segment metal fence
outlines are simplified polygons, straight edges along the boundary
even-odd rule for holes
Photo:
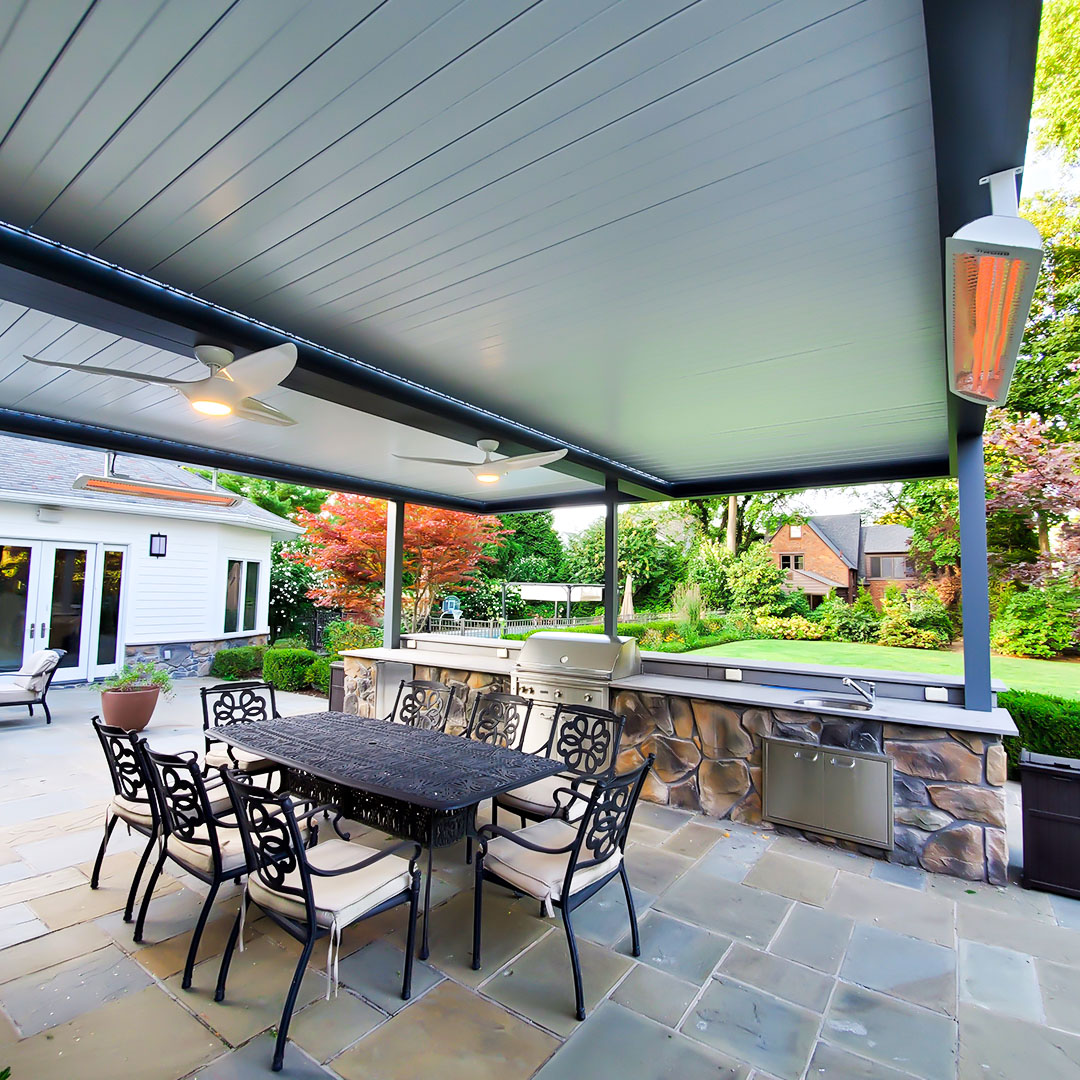
[[[431,614],[423,627],[424,633],[442,634],[486,638],[496,638],[511,634],[522,634],[541,629],[564,629],[585,626],[598,626],[603,624],[603,616],[560,618],[532,618],[506,621],[490,620],[454,619],[448,615]],[[656,613],[648,612],[634,617],[634,621],[663,621],[677,618],[676,613]]]

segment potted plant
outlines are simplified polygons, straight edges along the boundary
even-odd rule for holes
[[[115,675],[105,680],[101,687],[103,718],[107,724],[130,731],[141,731],[146,727],[156,706],[160,694],[171,695],[173,690],[172,680],[167,670],[150,660],[126,665]]]

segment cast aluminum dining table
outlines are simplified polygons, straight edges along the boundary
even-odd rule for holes
[[[452,844],[472,833],[479,803],[519,786],[559,773],[566,767],[559,761],[439,732],[340,712],[316,712],[284,718],[225,726],[214,730],[216,738],[269,760],[282,767],[286,790],[339,808],[346,818],[425,845],[428,852],[421,959],[429,957],[429,917],[433,848]]]

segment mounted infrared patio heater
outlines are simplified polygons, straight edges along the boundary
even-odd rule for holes
[[[1020,169],[1008,169],[980,180],[990,188],[992,214],[968,223],[946,240],[946,294],[948,306],[948,357],[951,392],[982,405],[1001,405],[1006,399],[1042,259],[1042,240],[1035,226],[1018,216],[1016,176]]]

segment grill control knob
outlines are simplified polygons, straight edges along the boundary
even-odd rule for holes
[[[587,704],[588,703],[592,701],[592,695],[590,694],[585,694],[584,696],[584,700]]]
[[[562,692],[559,690],[555,690],[553,696],[558,699],[562,697]]]

